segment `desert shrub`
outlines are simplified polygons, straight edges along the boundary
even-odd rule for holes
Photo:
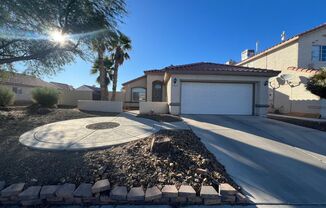
[[[56,103],[57,105],[59,95],[59,91],[55,89],[51,88],[47,88],[43,87],[44,88],[36,88],[32,91],[32,95],[34,102],[38,104],[43,107],[53,107]]]
[[[0,87],[0,106],[3,106],[4,107],[9,105],[12,104],[12,103],[14,99],[14,93],[9,89],[5,87],[1,86]]]
[[[306,86],[307,90],[308,90],[312,93],[322,98],[326,99],[326,69],[322,69],[320,72],[311,77],[308,81]]]

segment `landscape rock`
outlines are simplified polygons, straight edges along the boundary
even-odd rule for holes
[[[67,183],[62,185],[57,189],[56,194],[56,196],[61,197],[65,199],[73,199],[74,195],[73,194],[75,190],[76,187],[75,184]]]
[[[222,196],[227,195],[236,195],[238,191],[229,184],[227,183],[221,183],[219,187],[219,191]]]
[[[17,184],[13,184],[9,186],[1,191],[1,196],[4,197],[8,197],[17,196],[23,189],[25,185],[25,183],[15,183]]]
[[[215,199],[220,198],[220,196],[216,190],[211,186],[202,186],[200,192],[200,197],[206,199]]]
[[[161,191],[162,191],[162,196],[166,198],[174,198],[178,197],[178,191],[175,185],[165,185]]]
[[[55,194],[57,190],[59,187],[59,185],[45,185],[47,186],[43,186],[41,189],[40,194],[40,199],[43,199],[56,197],[56,194]]]
[[[216,205],[221,204],[221,199],[219,198],[212,199],[210,198],[206,198],[203,200],[205,205]]]
[[[196,196],[196,192],[193,188],[192,186],[186,185],[181,185],[179,189],[179,196],[182,197],[194,197]]]
[[[113,200],[115,200],[122,201],[127,199],[127,187],[123,186],[118,186],[114,187],[110,194],[110,198]]]
[[[40,205],[42,204],[42,200],[40,199],[32,199],[30,200],[22,200],[21,203],[23,206],[33,206]]]
[[[75,193],[73,193],[75,197],[82,197],[87,198],[92,197],[92,184],[87,183],[83,183],[78,186],[78,188],[73,192]]]
[[[131,188],[127,196],[127,200],[130,201],[143,201],[145,197],[145,193],[144,192],[143,187],[135,187]]]
[[[39,198],[39,194],[41,189],[41,186],[32,186],[30,187],[29,187],[19,194],[18,196],[20,200],[32,200],[37,199]]]
[[[145,196],[145,201],[148,201],[157,200],[162,198],[162,193],[158,188],[157,186],[153,186],[155,187],[147,188]]]
[[[110,188],[110,183],[108,179],[102,179],[104,180],[100,180],[95,183],[92,187],[92,193],[97,193],[109,190]]]
[[[154,138],[152,139],[151,146],[151,152],[156,153],[164,153],[169,151],[170,149],[171,143],[171,139],[167,137],[160,139]]]

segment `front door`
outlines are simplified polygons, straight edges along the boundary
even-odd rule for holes
[[[152,85],[152,101],[155,102],[162,102],[163,92],[163,86],[161,81],[154,81]]]

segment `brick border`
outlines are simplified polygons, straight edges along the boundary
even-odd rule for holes
[[[82,183],[77,186],[75,184],[67,183],[59,185],[50,185],[25,187],[25,183],[19,183],[7,185],[2,181],[0,181],[0,205],[20,205],[27,206],[61,204],[82,205],[113,204],[111,205],[122,204],[150,204],[173,205],[198,205],[203,204],[207,205],[230,204],[249,204],[250,202],[246,197],[227,183],[223,183],[216,186],[202,186],[199,194],[192,186],[186,185],[181,185],[178,190],[177,185],[167,185],[160,187],[155,186],[146,188],[142,187],[132,187],[129,189],[125,186],[115,186],[111,187],[108,180],[104,179],[96,182],[95,184],[86,183]]]

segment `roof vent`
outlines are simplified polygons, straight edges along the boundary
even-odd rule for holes
[[[241,61],[242,61],[251,57],[255,55],[255,51],[252,49],[248,49],[244,50],[241,54]]]

